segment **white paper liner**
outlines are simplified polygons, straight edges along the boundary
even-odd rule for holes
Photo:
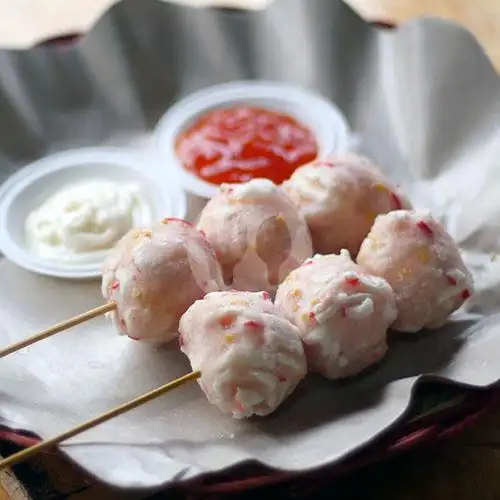
[[[263,14],[231,17],[221,13],[187,11],[146,1],[149,18],[141,18],[131,2],[109,14],[79,48],[63,52],[3,53],[7,69],[0,77],[1,162],[3,179],[30,155],[30,160],[48,150],[110,137],[118,130],[134,134],[152,128],[165,106],[189,91],[221,81],[254,77],[284,79],[319,90],[340,105],[354,131],[362,138],[361,150],[374,157],[407,191],[418,206],[431,208],[457,238],[474,273],[478,291],[465,312],[440,331],[409,341],[394,342],[384,363],[356,381],[336,385],[311,375],[276,415],[263,419],[240,422],[231,420],[206,402],[196,382],[72,440],[63,449],[96,477],[120,487],[152,487],[231,466],[251,458],[281,469],[301,471],[335,462],[374,439],[402,416],[411,398],[412,388],[421,374],[433,374],[480,388],[497,382],[500,377],[500,294],[500,259],[491,261],[500,240],[498,181],[500,81],[473,38],[457,28],[438,22],[412,23],[393,36],[377,33],[336,2],[321,0],[290,0],[286,9],[288,24],[279,23],[286,11],[277,4]],[[0,418],[3,423],[49,437],[188,371],[188,363],[174,347],[157,349],[117,336],[102,317],[0,360]],[[3,346],[102,303],[97,283],[64,282],[32,275],[5,261],[0,264],[0,342]],[[178,64],[169,51],[174,42],[185,64]]]

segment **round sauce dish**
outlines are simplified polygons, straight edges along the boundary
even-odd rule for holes
[[[327,99],[316,93],[294,85],[276,82],[254,81],[240,81],[210,87],[189,95],[175,104],[161,119],[155,132],[160,153],[166,170],[175,167],[178,171],[183,187],[189,192],[206,199],[211,198],[222,183],[232,183],[245,182],[255,178],[267,178],[278,184],[289,178],[296,168],[317,158],[336,152],[347,151],[351,145],[351,135],[348,124],[340,110]]]
[[[67,278],[80,279],[98,277],[102,261],[123,235],[133,228],[147,226],[164,217],[185,217],[186,199],[174,171],[167,174],[158,167],[156,160],[125,149],[111,148],[84,148],[51,155],[20,170],[0,188],[0,250],[8,259],[25,268],[40,274]]]

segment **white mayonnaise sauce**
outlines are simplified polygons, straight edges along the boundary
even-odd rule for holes
[[[94,260],[96,255],[112,248],[123,235],[134,227],[147,225],[152,222],[152,212],[148,201],[143,197],[139,186],[134,183],[123,183],[106,180],[95,179],[77,183],[63,188],[45,201],[41,206],[29,214],[25,223],[25,230],[27,242],[31,250],[39,257],[66,262],[82,262]]]

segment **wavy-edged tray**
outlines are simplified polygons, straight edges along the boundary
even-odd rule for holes
[[[366,24],[339,0],[279,0],[264,12],[238,12],[212,9],[200,10],[146,0],[127,0],[109,11],[91,32],[73,46],[0,52],[0,174],[4,179],[24,163],[53,150],[76,145],[129,142],[148,134],[164,110],[180,96],[209,84],[241,78],[259,78],[285,80],[313,88],[327,95],[342,108],[355,132],[362,138],[362,150],[379,161],[390,175],[403,184],[418,205],[429,207],[440,217],[460,243],[477,281],[478,293],[469,306],[444,329],[418,338],[393,341],[387,359],[376,369],[355,380],[337,385],[310,376],[283,408],[270,418],[242,423],[233,422],[208,405],[195,384],[74,439],[62,448],[71,458],[103,481],[122,487],[152,487],[221,472],[250,460],[294,474],[341,463],[402,421],[423,373],[445,381],[482,389],[496,386],[500,376],[500,330],[497,291],[500,280],[499,262],[490,258],[500,233],[496,223],[500,203],[494,189],[497,177],[500,81],[472,36],[459,28],[440,21],[414,21],[392,33],[383,33]],[[188,370],[185,360],[173,349],[152,350],[115,336],[107,322],[96,320],[6,359],[0,365],[0,416],[4,425],[48,437]],[[96,285],[61,282],[29,274],[4,261],[0,265],[0,341],[6,344],[101,302]]]
[[[253,463],[245,464],[214,474],[207,474],[175,486],[189,496],[202,497],[225,494],[232,494],[257,489],[268,491],[271,486],[275,494],[289,494],[296,498],[304,497],[309,498],[345,474],[425,445],[434,445],[439,441],[453,437],[472,425],[484,414],[498,406],[500,396],[497,390],[480,391],[448,386],[444,387],[440,384],[423,384],[415,395],[415,400],[404,421],[390,430],[378,440],[342,462],[321,468],[315,472],[295,473],[272,470],[261,465]],[[40,438],[29,433],[0,428],[0,440],[12,443],[22,448],[31,446],[40,442]]]

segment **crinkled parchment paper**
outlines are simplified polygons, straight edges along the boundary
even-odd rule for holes
[[[500,81],[474,38],[462,29],[440,21],[413,21],[392,34],[372,29],[339,0],[279,0],[263,12],[242,13],[187,8],[148,0],[126,1],[114,7],[78,46],[59,50],[34,49],[24,52],[0,52],[0,179],[4,180],[23,164],[45,154],[69,146],[129,141],[148,135],[165,109],[182,95],[209,84],[243,78],[286,80],[320,91],[340,105],[355,132],[361,136],[363,151],[378,160],[389,174],[402,183],[418,206],[432,208],[459,241],[476,278],[478,292],[466,311],[458,313],[446,328],[431,334],[394,342],[386,360],[369,374],[339,385],[311,376],[278,412],[268,418],[239,422],[230,419],[208,404],[195,383],[69,441],[63,448],[73,459],[101,479],[122,487],[150,487],[220,469],[251,459],[286,470],[305,470],[336,461],[375,438],[403,415],[419,377],[426,374],[477,387],[492,385],[500,378],[500,294],[500,259],[492,259],[499,242]],[[0,422],[49,437],[190,370],[187,362],[173,347],[154,349],[117,336],[102,317],[0,360]],[[101,303],[98,284],[67,282],[32,275],[5,261],[0,263],[0,341],[3,346]]]

